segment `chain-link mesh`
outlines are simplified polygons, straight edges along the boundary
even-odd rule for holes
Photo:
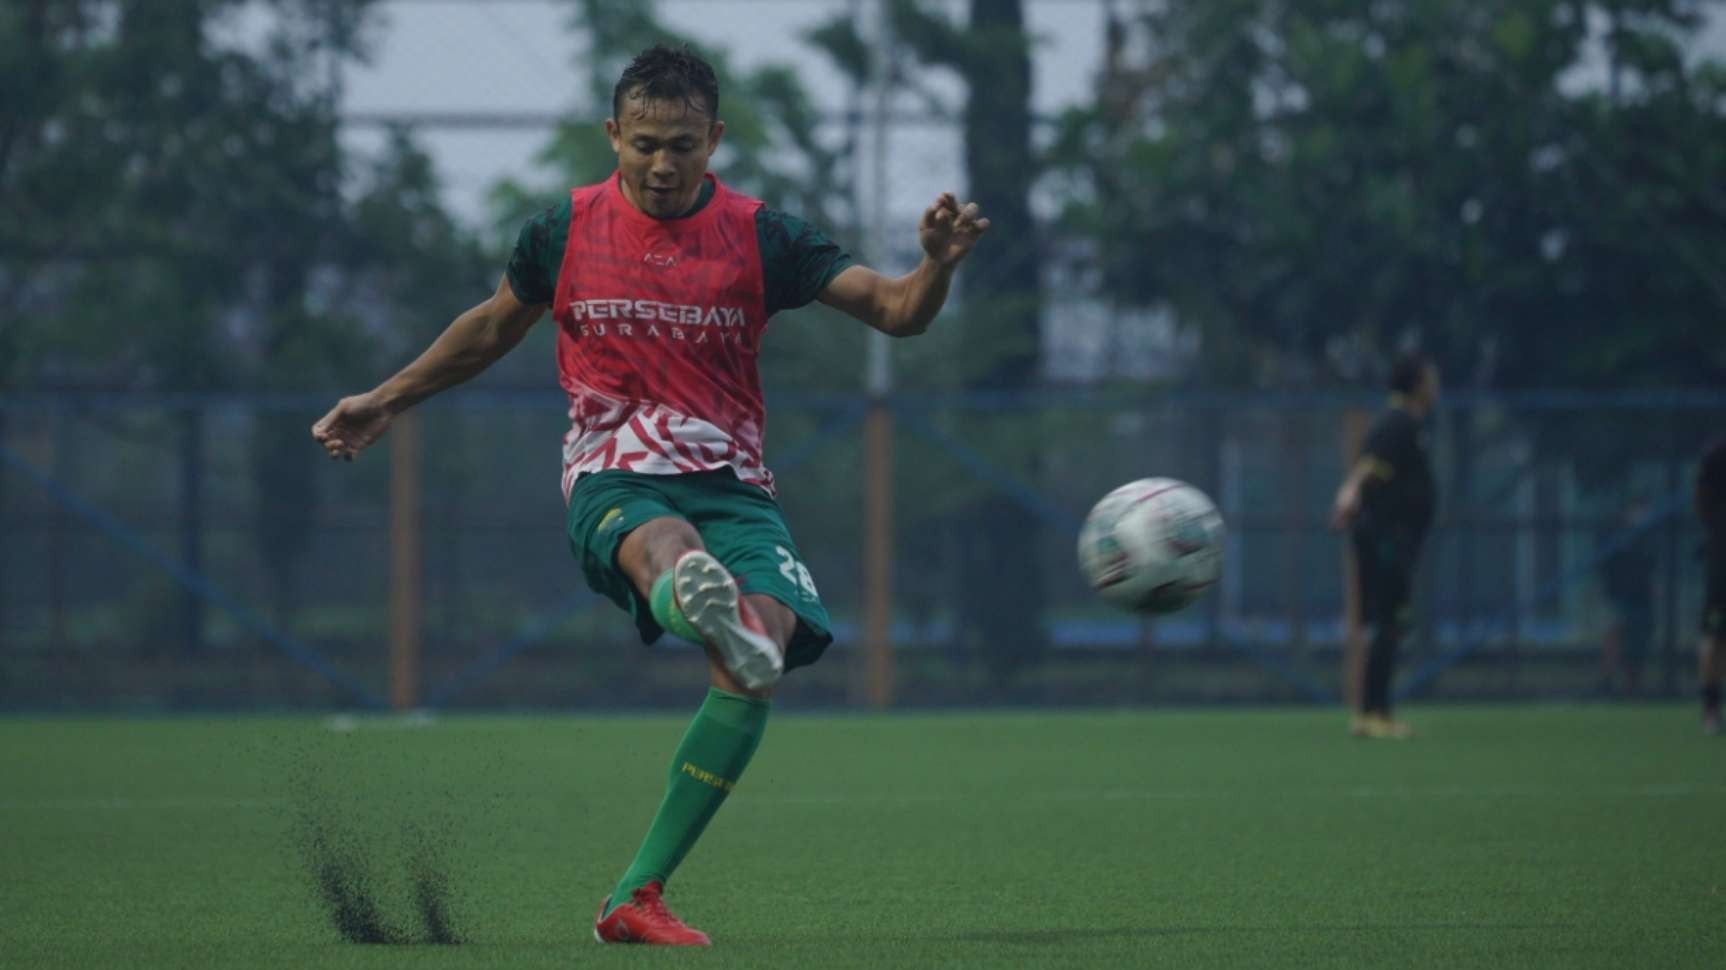
[[[1033,394],[901,397],[895,401],[894,639],[900,704],[1320,700],[1336,695],[1343,609],[1342,544],[1325,523],[1350,439],[1379,404],[1370,398],[1234,394]],[[390,575],[390,448],[380,445],[352,465],[327,462],[305,433],[326,402],[299,398],[62,398],[12,399],[0,411],[0,704],[8,708],[329,706],[362,703],[386,694]],[[1527,396],[1453,401],[1431,425],[1442,495],[1440,520],[1419,572],[1416,629],[1405,647],[1402,685],[1442,697],[1588,694],[1600,687],[1602,636],[1626,608],[1603,595],[1600,564],[1620,549],[1633,549],[1648,572],[1646,687],[1667,692],[1686,686],[1700,600],[1699,531],[1687,504],[1697,447],[1723,409],[1721,400]],[[640,646],[620,612],[585,589],[564,532],[557,449],[566,418],[555,394],[457,394],[419,412],[421,697],[434,704],[615,706],[683,702],[701,661],[693,648]],[[860,401],[838,396],[773,400],[769,450],[790,524],[837,625],[838,642],[823,663],[789,678],[785,700],[809,705],[854,703],[862,576]],[[1229,523],[1224,581],[1205,601],[1154,624],[1106,608],[1085,589],[1073,563],[1075,528],[1092,501],[1117,484],[1150,475],[1184,478],[1213,495]],[[971,610],[1013,569],[1042,574],[1041,628],[1007,642],[981,642]],[[1043,553],[1035,562],[968,563],[964,551],[978,527],[1036,530]],[[1004,494],[1010,514],[980,525],[972,509]]]

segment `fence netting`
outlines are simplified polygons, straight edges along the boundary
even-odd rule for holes
[[[1381,403],[1370,397],[1128,391],[905,395],[887,401],[892,417],[894,702],[904,705],[1323,701],[1337,697],[1344,602],[1342,542],[1326,525],[1331,498],[1352,444]],[[215,397],[55,395],[7,399],[0,412],[0,706],[11,709],[340,707],[382,703],[388,692],[392,568],[392,453],[383,444],[351,464],[328,462],[306,434],[327,403],[321,396]],[[1688,505],[1697,450],[1726,423],[1726,402],[1708,397],[1458,396],[1430,424],[1442,495],[1440,519],[1419,571],[1415,630],[1403,648],[1402,691],[1435,698],[1578,697],[1626,688],[1623,667],[1637,665],[1641,691],[1668,694],[1688,685],[1701,598],[1700,533]],[[565,532],[558,477],[564,406],[543,393],[471,392],[435,402],[417,415],[418,698],[431,706],[592,708],[686,703],[700,680],[698,650],[674,644],[642,647],[624,615],[586,589]],[[862,421],[870,402],[840,395],[772,398],[768,462],[778,472],[785,515],[835,622],[837,641],[823,662],[788,679],[781,697],[797,706],[858,704],[864,571]],[[1074,564],[1075,529],[1092,502],[1119,483],[1152,475],[1185,479],[1211,494],[1229,523],[1224,577],[1214,593],[1184,613],[1151,622],[1107,609],[1085,589]],[[1011,533],[1024,558],[996,562],[974,554]],[[991,615],[1029,618],[1005,635]],[[1616,644],[1616,672],[1602,660],[1606,643]],[[1605,575],[1629,576],[1611,596]]]

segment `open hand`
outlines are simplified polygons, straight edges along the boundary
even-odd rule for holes
[[[357,453],[381,437],[393,416],[368,393],[341,399],[332,410],[312,426],[311,435],[326,451],[332,459],[352,460]]]
[[[979,238],[990,226],[989,220],[981,217],[976,202],[960,204],[952,192],[941,194],[922,216],[919,227],[919,243],[928,257],[944,268],[953,268],[966,257]]]

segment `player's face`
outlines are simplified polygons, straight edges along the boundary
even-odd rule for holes
[[[724,127],[703,106],[690,104],[687,99],[624,98],[619,118],[606,120],[606,130],[617,157],[624,195],[640,210],[657,218],[672,218],[687,212],[697,200],[710,158],[718,146]]]

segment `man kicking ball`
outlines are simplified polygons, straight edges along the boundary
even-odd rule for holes
[[[494,295],[461,315],[410,365],[371,391],[341,400],[311,431],[332,458],[349,459],[383,435],[394,415],[479,373],[513,348],[550,305],[558,327],[557,360],[573,423],[562,444],[568,539],[590,585],[630,613],[646,643],[667,631],[704,647],[709,660],[710,688],[670,763],[669,786],[638,853],[598,912],[594,932],[599,941],[704,946],[710,939],[670,914],[662,899],[664,886],[744,771],[765,730],[772,688],[785,670],[815,662],[831,641],[828,617],[775,502],[774,480],[762,462],[765,415],[755,357],[771,315],[818,299],[891,336],[923,333],[945,302],[954,270],[989,226],[976,207],[945,193],[925,211],[917,231],[924,258],[910,274],[890,279],[860,265],[808,224],[731,190],[706,170],[724,132],[713,68],[687,50],[658,47],[640,53],[622,74],[605,128],[619,165],[611,179],[571,191],[569,198],[527,222]]]

